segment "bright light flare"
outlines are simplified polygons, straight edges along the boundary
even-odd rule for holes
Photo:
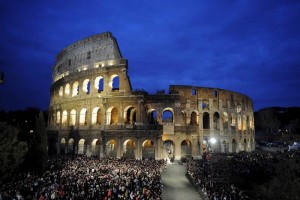
[[[210,141],[211,144],[215,144],[216,143],[216,139],[215,138],[211,138]]]

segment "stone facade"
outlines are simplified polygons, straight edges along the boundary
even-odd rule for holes
[[[168,95],[163,91],[159,91],[154,95],[142,90],[133,90],[127,73],[128,67],[126,59],[122,58],[117,42],[111,33],[109,32],[91,36],[77,42],[65,48],[57,55],[55,64],[53,68],[53,81],[51,87],[51,95],[48,127],[49,131],[58,133],[56,144],[57,149],[60,154],[70,153],[103,156],[162,159],[167,158],[179,159],[189,157],[200,158],[204,151],[225,152],[254,151],[254,127],[253,103],[250,98],[242,94],[222,89],[202,87],[175,85],[170,85]]]

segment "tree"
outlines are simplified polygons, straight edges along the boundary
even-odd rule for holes
[[[275,169],[275,173],[273,176],[273,178],[266,183],[262,185],[257,187],[257,191],[261,192],[262,195],[268,199],[299,199],[300,197],[300,168],[299,163],[300,161],[298,155],[297,158],[294,158],[283,160],[278,163],[274,165]]]
[[[19,130],[17,128],[10,126],[9,126],[0,132],[0,179],[3,180],[8,178],[12,176],[13,174],[24,160],[28,149],[27,143],[19,140],[18,137]]]
[[[278,118],[276,114],[276,110],[273,108],[266,108],[261,110],[260,109],[257,113],[257,116],[255,120],[255,123],[257,127],[257,129],[263,130],[268,134],[278,133],[279,128],[281,123]]]
[[[47,147],[47,131],[46,129],[44,117],[42,112],[40,112],[38,116],[37,118],[36,116],[36,127],[32,134],[29,147],[29,153],[27,159],[27,165],[30,169],[35,171],[38,172],[43,172],[46,166],[48,158]]]

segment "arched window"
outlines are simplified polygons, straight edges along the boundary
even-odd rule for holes
[[[65,95],[69,96],[70,94],[70,85],[68,82],[65,87]]]
[[[75,81],[72,88],[72,96],[77,96],[79,93],[79,82],[77,81]]]
[[[223,120],[223,127],[226,131],[228,128],[228,119],[229,121],[227,112],[224,112],[223,115],[224,115]]]
[[[125,115],[125,123],[131,124],[135,122],[136,122],[136,108],[135,108],[132,106],[128,107],[125,109],[124,117]]]
[[[80,111],[80,120],[79,121],[80,125],[87,125],[87,110],[88,109],[84,108]]]
[[[118,122],[118,109],[114,107],[111,111],[111,123],[109,124],[117,124]]]
[[[112,74],[109,85],[111,87],[112,91],[119,91],[119,87],[120,81],[119,80],[119,76],[114,74],[113,76]]]
[[[216,130],[220,130],[219,120],[220,118],[219,113],[215,112],[214,115],[214,119],[213,117],[214,121],[214,129]]]
[[[242,120],[241,115],[238,115],[238,129],[241,130],[242,128]]]
[[[197,114],[196,112],[192,112],[191,114],[191,118],[190,125],[198,125]]]
[[[209,129],[210,128],[210,124],[209,113],[205,112],[203,114],[203,129]]]
[[[242,121],[243,125],[243,130],[247,130],[247,119],[245,115],[243,115],[243,123]]]
[[[62,124],[65,125],[67,124],[68,116],[68,114],[66,110],[64,110],[62,114]]]
[[[75,125],[76,123],[76,111],[74,108],[72,111],[71,109],[70,116],[70,125]]]
[[[94,83],[94,87],[97,89],[98,93],[102,92],[104,89],[104,80],[102,76],[100,76],[96,78]]]
[[[236,117],[233,113],[231,116],[231,124],[232,126],[236,126]]]
[[[172,110],[168,109],[165,109],[162,114],[162,121],[165,122],[173,122],[173,114]]]
[[[60,111],[57,111],[56,118],[56,123],[59,124],[60,124],[61,116],[61,115]]]
[[[101,124],[102,117],[101,115],[101,111],[99,107],[95,107],[92,112],[92,124]]]
[[[63,96],[63,86],[60,86],[59,92],[59,96]]]
[[[90,80],[89,79],[85,79],[83,83],[83,88],[82,88],[85,93],[88,94],[90,93]]]
[[[156,112],[153,108],[152,110],[148,111],[148,115],[149,123],[152,124],[157,124],[158,123],[157,112],[157,110]]]

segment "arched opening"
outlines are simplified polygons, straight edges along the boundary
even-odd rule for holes
[[[59,124],[60,124],[61,116],[61,115],[60,111],[57,111],[56,118],[56,123]]]
[[[165,122],[173,122],[174,118],[173,120],[173,110],[171,108],[167,108],[163,111],[162,116],[162,121]]]
[[[231,126],[236,126],[236,118],[234,114],[232,114],[231,117]]]
[[[80,125],[87,125],[87,110],[88,109],[84,108],[80,111],[80,117],[79,121]]]
[[[106,144],[106,149],[105,147],[106,151],[106,156],[111,157],[117,157],[117,142],[115,140],[111,139],[107,141]]]
[[[246,121],[246,130],[250,130],[251,124],[250,118],[251,117],[247,116]]]
[[[85,79],[83,83],[83,88],[82,88],[85,93],[88,94],[90,93],[90,80],[89,79]]]
[[[78,154],[84,154],[85,152],[85,140],[84,139],[80,139],[78,143]]]
[[[75,149],[74,146],[74,139],[72,138],[70,138],[68,142],[68,154],[74,154]]]
[[[245,115],[243,115],[243,120],[242,125],[243,123],[242,127],[243,125],[243,130],[247,130],[247,119]]]
[[[69,96],[70,94],[70,85],[68,82],[65,87],[65,95]]]
[[[203,114],[203,129],[209,129],[210,128],[210,124],[209,113],[205,112]]]
[[[157,112],[153,109],[149,111],[148,112],[148,119],[150,124],[158,124]]]
[[[102,76],[100,76],[96,78],[94,84],[95,88],[97,89],[98,93],[102,92],[104,89],[104,80]]]
[[[91,148],[91,155],[98,156],[100,156],[100,141],[99,139],[95,139],[92,141]]]
[[[171,140],[165,140],[163,144],[164,146],[166,157],[167,158],[172,162],[174,161],[175,156],[174,152],[175,154],[175,146],[173,141]]]
[[[223,119],[223,128],[224,130],[228,130],[228,116],[227,112],[224,112],[223,115],[224,116]]]
[[[191,114],[190,126],[191,125],[198,125],[198,119],[197,114],[194,110]]]
[[[62,114],[62,123],[63,125],[67,125],[68,115],[67,111],[65,109]]]
[[[63,86],[60,86],[59,91],[59,96],[63,96]]]
[[[70,113],[70,125],[75,125],[76,123],[76,110],[74,109],[72,109]]]
[[[142,145],[142,158],[145,159],[155,159],[155,149],[154,142],[151,140],[145,140]]]
[[[123,157],[126,158],[130,158],[135,159],[135,153],[136,145],[134,141],[130,139],[126,140],[123,144]]]
[[[119,91],[119,85],[120,81],[119,80],[119,76],[115,74],[111,76],[109,85],[114,93],[114,91]]]
[[[241,115],[238,115],[238,130],[242,130],[242,120]]]
[[[65,150],[66,144],[65,138],[62,138],[60,142],[60,154],[63,155],[65,154]]]
[[[75,96],[77,96],[79,93],[79,83],[80,82],[76,81],[73,83],[72,92],[72,97]]]
[[[99,107],[95,107],[92,112],[92,123],[93,125],[98,124],[100,125],[102,120],[102,118],[101,111]]]
[[[213,122],[214,126],[214,130],[220,130],[220,123],[219,122],[220,118],[219,113],[215,112],[214,115],[213,119],[215,120]]]
[[[134,124],[136,121],[136,108],[133,107],[133,106],[130,106],[126,107],[124,111],[125,121],[126,124]]]
[[[192,156],[192,146],[190,141],[188,140],[183,140],[181,143],[181,157],[182,159],[191,158]]]
[[[115,106],[111,111],[111,120],[110,124],[118,124],[118,110]]]

